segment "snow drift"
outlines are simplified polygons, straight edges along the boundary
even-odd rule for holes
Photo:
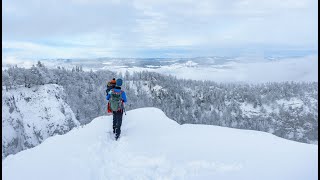
[[[112,116],[106,116],[98,117],[85,126],[75,128],[66,134],[48,138],[40,145],[13,155],[9,155],[2,163],[3,180],[38,179],[54,180],[59,179],[86,179],[200,179],[302,179],[317,179],[318,159],[318,146],[300,143],[283,139],[268,133],[206,125],[180,125],[166,117],[161,110],[154,108],[142,108],[127,112],[127,116],[124,116],[120,141],[115,141],[111,132],[112,128]]]

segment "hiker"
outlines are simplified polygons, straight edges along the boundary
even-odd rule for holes
[[[126,95],[126,93],[122,90],[121,89],[122,83],[122,79],[117,79],[116,82],[115,89],[114,87],[106,97],[110,104],[110,109],[112,110],[113,116],[113,133],[115,134],[115,138],[117,141],[119,137],[121,132],[121,128],[123,113],[125,109],[124,108],[124,103],[127,102]]]
[[[116,83],[116,79],[114,78],[109,82],[107,82],[107,87],[106,94],[108,95],[111,90],[115,87]]]

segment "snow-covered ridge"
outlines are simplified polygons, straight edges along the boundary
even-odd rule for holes
[[[250,179],[317,179],[318,170],[318,146],[286,140],[267,133],[248,130],[243,130],[207,125],[179,125],[174,121],[168,118],[161,110],[154,108],[143,108],[130,111],[124,116],[121,137],[119,141],[114,141],[112,134],[112,116],[100,116],[85,126],[76,128],[64,135],[51,137],[38,146],[21,152],[15,155],[9,155],[3,162],[2,171],[4,180],[18,179],[45,179],[50,180],[89,179],[93,180],[98,179]]]
[[[76,119],[74,114],[68,104],[64,101],[65,97],[65,94],[62,87],[54,84],[45,85],[28,88],[22,87],[15,90],[2,91],[2,159],[9,154],[14,154],[22,150],[33,147],[39,144],[49,137],[58,134],[63,134],[69,131],[74,127],[81,125]]]

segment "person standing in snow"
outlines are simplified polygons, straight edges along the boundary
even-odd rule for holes
[[[113,132],[115,135],[116,141],[119,137],[121,132],[122,119],[124,110],[124,103],[128,102],[127,101],[126,94],[123,90],[121,90],[122,83],[122,79],[117,79],[116,82],[115,89],[114,87],[106,97],[110,104],[110,109],[112,110],[113,116]]]

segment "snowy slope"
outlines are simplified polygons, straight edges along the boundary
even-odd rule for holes
[[[24,149],[33,147],[39,144],[47,138],[56,134],[63,134],[69,131],[74,127],[81,125],[76,119],[74,114],[68,104],[65,103],[65,94],[62,87],[54,84],[47,84],[49,85],[38,86],[27,88],[22,87],[15,90],[2,91],[2,159],[9,154],[14,154]]]
[[[110,131],[112,126],[111,116],[104,116],[96,118],[88,125],[76,128],[64,135],[60,135],[48,138],[40,145],[35,147],[7,157],[3,162],[2,171],[4,180],[44,179],[49,180],[63,179],[67,180],[74,179],[80,180],[97,179],[266,179],[270,180],[297,179],[317,179],[318,157],[318,146],[300,143],[283,139],[270,134],[256,131],[234,129],[207,125],[178,125],[175,121],[168,119],[161,110],[154,108],[142,108],[127,112],[123,122],[122,135],[119,141],[114,141]]]

